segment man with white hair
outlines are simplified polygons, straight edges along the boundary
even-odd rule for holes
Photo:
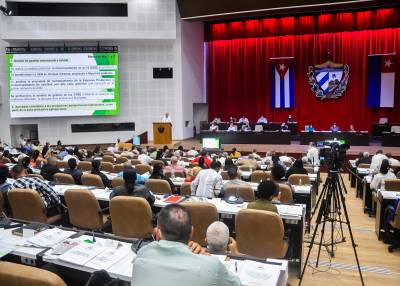
[[[356,166],[359,166],[359,164],[371,164],[371,158],[369,157],[369,153],[367,152],[363,152],[362,155],[362,157],[357,160],[356,159],[356,163],[355,161]]]
[[[138,161],[139,159],[142,164],[150,164],[151,160],[152,161],[151,157],[147,154],[146,150],[142,150],[142,152],[138,157]]]
[[[206,239],[207,249],[210,254],[217,255],[227,255],[229,250],[232,255],[239,255],[240,253],[238,252],[237,245],[234,239],[230,237],[228,228],[223,222],[217,221],[210,225],[207,229],[206,234]]]
[[[199,154],[198,153],[195,148],[196,147],[192,147],[191,150],[188,151],[187,154],[188,157],[195,157]]]
[[[172,156],[170,165],[166,166],[164,169],[164,173],[183,173],[181,174],[185,175],[185,168],[178,164],[178,160],[179,161],[177,156]]]

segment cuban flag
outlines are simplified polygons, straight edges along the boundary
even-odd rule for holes
[[[271,74],[272,76],[272,108],[294,108],[294,66],[293,68],[294,61],[294,57],[283,57],[281,58],[271,58],[272,68]]]
[[[395,76],[396,54],[386,54],[382,55],[368,55],[368,90],[367,99],[368,107],[394,107]]]

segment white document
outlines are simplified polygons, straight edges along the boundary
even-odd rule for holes
[[[277,204],[276,206],[280,215],[299,216],[303,215],[302,214],[303,209],[302,205],[287,205]]]
[[[106,248],[99,246],[98,246],[94,243],[81,242],[81,243],[63,254],[59,256],[59,260],[78,265],[84,265],[86,264],[95,257],[101,253],[106,250]]]
[[[129,280],[132,276],[133,262],[136,257],[135,253],[131,251],[129,251],[128,255],[116,263],[107,270],[111,275],[115,275],[120,278],[122,279]]]
[[[242,285],[249,286],[265,286],[276,285],[278,281],[280,273],[280,268],[269,264],[266,264],[248,260],[246,260],[240,270],[239,275],[240,280]]]
[[[130,245],[128,244],[124,244],[120,243],[115,247],[111,248],[107,248],[101,253],[85,264],[85,266],[98,270],[102,269],[106,270],[119,261],[129,254],[130,251],[131,253]]]
[[[51,247],[57,244],[75,234],[76,232],[72,231],[68,231],[57,228],[53,228],[51,229],[47,229],[28,239],[27,242],[40,247]]]

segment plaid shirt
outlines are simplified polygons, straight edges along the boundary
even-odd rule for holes
[[[50,185],[45,182],[39,178],[35,177],[19,177],[13,184],[12,188],[32,189],[37,191],[42,199],[43,202],[46,209],[48,209],[59,206],[61,203],[60,199],[57,194]]]

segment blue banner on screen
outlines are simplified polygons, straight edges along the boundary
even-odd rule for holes
[[[387,54],[383,55],[368,55],[368,92],[367,99],[368,107],[394,107],[395,76],[396,54]]]
[[[294,69],[293,64],[295,59],[291,57],[283,57],[281,58],[271,58],[271,63],[272,68],[271,72],[272,78],[272,108],[294,108]]]

